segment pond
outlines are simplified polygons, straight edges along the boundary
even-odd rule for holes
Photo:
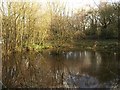
[[[2,65],[3,63],[2,74],[2,81],[6,88],[7,87],[19,87],[42,88],[47,88],[45,87],[51,88],[55,87],[56,88],[62,87],[66,88],[70,87],[75,88],[73,87],[88,88],[114,88],[119,87],[120,77],[120,67],[118,57],[119,56],[118,53],[114,52],[115,53],[98,52],[94,51],[76,51],[62,52],[62,54],[60,55],[51,55],[50,52],[38,53],[30,51],[31,52],[26,52],[22,53],[18,52],[15,52],[6,56],[3,56]]]

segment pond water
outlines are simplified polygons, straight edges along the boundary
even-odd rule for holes
[[[30,52],[26,52],[22,53],[18,52],[12,54],[6,55],[8,56],[3,56],[2,65],[3,63],[2,74],[2,80],[3,84],[7,87],[32,87],[36,88],[49,87],[49,88],[56,87],[56,88],[61,87],[73,87],[88,88],[90,87],[95,88],[93,87],[102,88],[100,87],[109,88],[114,88],[119,87],[120,76],[120,67],[118,57],[119,56],[118,53],[107,53],[103,52],[87,51],[71,51],[67,52],[62,52],[62,54],[58,56],[52,55],[48,52],[40,53]]]

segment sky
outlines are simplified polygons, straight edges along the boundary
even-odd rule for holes
[[[44,4],[47,2],[59,1],[62,2],[66,3],[66,7],[70,9],[75,9],[84,8],[89,9],[89,5],[91,7],[96,7],[96,9],[98,4],[99,6],[100,1],[114,2],[120,2],[120,0],[1,0],[4,1],[10,1],[15,2],[13,1],[18,2],[18,1],[21,2],[25,2],[23,1],[32,2],[30,1],[35,2],[40,2]]]
[[[67,8],[72,9],[84,8],[89,9],[91,7],[96,7],[96,9],[98,4],[99,6],[100,1],[101,1],[105,2],[104,1],[111,3],[112,2],[120,2],[120,0],[59,0],[57,1],[68,3],[66,4]],[[47,1],[51,2],[56,0],[37,0],[38,2],[42,1],[41,2],[45,3],[45,1]],[[89,6],[90,6],[90,7],[89,8]]]

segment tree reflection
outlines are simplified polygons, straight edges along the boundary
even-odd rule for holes
[[[44,87],[70,87],[66,85],[72,81],[67,81],[69,77],[73,77],[77,79],[73,82],[76,83],[79,79],[76,77],[83,78],[83,81],[90,80],[94,80],[89,82],[95,82],[99,82],[95,80],[97,79],[102,83],[103,83],[114,79],[118,77],[115,75],[119,75],[119,72],[117,72],[118,63],[114,61],[117,57],[113,54],[110,55],[110,57],[107,53],[101,54],[103,53],[93,52],[84,51],[78,52],[80,51],[72,52],[64,52],[64,54],[57,56],[51,55],[47,53],[41,54],[43,53],[33,52],[35,53],[28,51],[30,52],[24,52],[24,54],[22,54],[19,52],[15,52],[10,54],[6,57],[3,56],[3,66],[2,70],[3,70],[2,78],[4,85],[6,85],[8,87],[37,87],[35,88]],[[87,77],[88,74],[88,79],[84,79]],[[94,78],[96,79],[91,79]]]

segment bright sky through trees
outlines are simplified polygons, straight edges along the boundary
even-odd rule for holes
[[[44,3],[48,1],[49,2],[60,1],[62,3],[66,3],[67,7],[73,9],[71,8],[76,9],[81,7],[84,8],[88,8],[89,6],[93,7],[97,7],[96,4],[98,5],[100,2],[100,1],[113,2],[119,2],[120,0],[35,0],[36,2],[40,2]],[[26,0],[29,1],[35,1],[33,0]]]
[[[77,8],[83,7],[84,8],[89,6],[96,7],[96,3],[97,5],[101,2],[99,1],[113,2],[120,2],[120,0],[18,0],[20,1],[16,0],[2,0],[3,2],[10,1],[15,2],[13,1],[18,2],[27,2],[25,1],[29,2],[33,1],[34,2],[42,2],[44,5],[44,3],[49,2],[60,1],[62,4],[63,2],[66,3],[67,7],[70,8],[76,9]]]

